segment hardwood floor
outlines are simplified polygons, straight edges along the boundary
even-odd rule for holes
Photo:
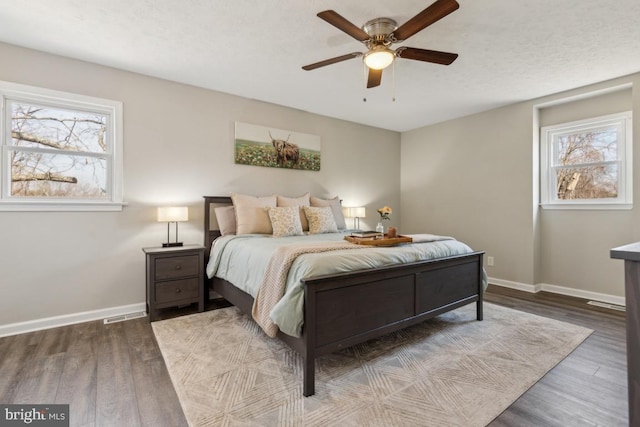
[[[71,426],[186,426],[186,421],[147,318],[106,325],[98,321],[7,337],[0,339],[0,403],[70,403],[70,422]],[[490,426],[624,426],[628,424],[627,404],[625,330],[624,313],[586,305],[585,300],[546,293],[533,294],[490,286],[485,296],[485,301],[591,328],[595,331],[583,344],[551,371],[494,421]],[[192,306],[165,312],[164,318],[195,311]],[[206,309],[214,309],[220,306],[211,301]]]
[[[625,319],[623,312],[586,305],[586,300],[542,292],[533,294],[491,286],[485,296],[485,301],[590,328],[595,331],[580,346],[523,395],[501,415],[491,423],[491,427],[506,426],[628,426]]]

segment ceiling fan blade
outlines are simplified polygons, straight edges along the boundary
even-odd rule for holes
[[[436,22],[459,8],[459,5],[456,0],[438,0],[432,4],[421,12],[399,27],[393,34],[398,41],[405,40],[430,25]]]
[[[317,14],[317,16],[359,41],[363,42],[369,40],[370,36],[364,31],[340,15],[336,12],[332,10],[327,10]]]
[[[354,52],[352,53],[328,59],[311,64],[303,66],[302,69],[307,70],[307,71],[322,67],[347,60],[358,57],[363,54],[359,52]]]
[[[401,58],[434,63],[445,65],[449,65],[458,58],[458,54],[438,51],[415,48],[407,47],[401,47],[396,50],[396,55]]]
[[[369,69],[368,72],[367,88],[378,87],[381,83],[382,70]]]

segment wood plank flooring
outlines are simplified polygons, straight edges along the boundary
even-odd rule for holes
[[[186,426],[186,421],[147,318],[106,325],[98,321],[7,337],[0,339],[0,403],[69,403],[71,412],[70,422],[72,426]],[[628,422],[627,407],[626,358],[624,313],[586,305],[585,300],[546,293],[533,294],[491,286],[485,295],[485,301],[594,329],[594,333],[568,357],[551,371],[494,421],[490,426],[626,426]],[[165,311],[163,318],[194,312],[193,306]],[[214,309],[220,306],[211,301],[206,309]]]
[[[507,426],[628,426],[625,319],[625,313],[587,305],[585,300],[543,292],[532,294],[498,287],[490,286],[484,301],[583,326],[595,331],[570,355],[553,369],[491,424],[492,427]]]

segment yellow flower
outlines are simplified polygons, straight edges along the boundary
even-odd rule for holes
[[[377,209],[377,211],[380,215],[382,220],[390,220],[390,216],[392,212],[392,210],[389,206],[385,206],[382,208]]]

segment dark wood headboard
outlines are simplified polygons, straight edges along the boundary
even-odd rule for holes
[[[213,207],[219,206],[232,205],[232,199],[228,196],[204,196],[204,234],[205,258],[208,259],[212,244],[215,239],[221,235],[219,228],[216,220],[215,225],[212,225],[211,220],[215,219],[215,215],[212,211]]]

